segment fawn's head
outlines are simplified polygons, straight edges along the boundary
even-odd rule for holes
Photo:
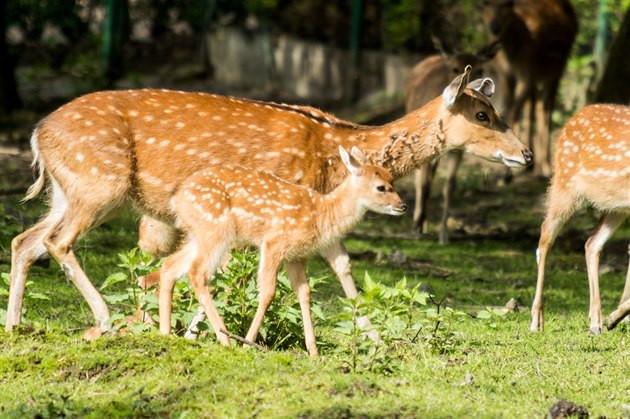
[[[339,146],[339,150],[342,161],[350,173],[349,179],[351,190],[356,199],[358,204],[367,209],[378,213],[392,215],[401,215],[405,213],[407,206],[401,199],[392,186],[393,177],[387,170],[379,166],[369,164],[366,156],[357,147],[353,147],[350,155],[342,146]]]
[[[495,110],[489,99],[494,94],[495,88],[494,82],[489,78],[478,79],[469,83],[469,77],[472,70],[471,66],[466,66],[464,73],[454,79],[444,90],[442,97],[442,105],[446,112],[440,122],[440,130],[447,149],[462,149],[479,157],[492,161],[500,162],[510,167],[528,166],[534,160],[531,151],[520,142],[513,132]]]

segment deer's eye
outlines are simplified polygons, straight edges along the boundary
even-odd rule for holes
[[[380,192],[384,192],[386,191],[386,187],[383,185],[378,185],[376,189]]]
[[[476,118],[480,121],[487,121],[489,119],[488,116],[485,112],[479,112],[476,114]]]

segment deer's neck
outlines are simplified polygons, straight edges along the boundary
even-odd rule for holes
[[[421,108],[412,112],[393,122],[379,127],[360,127],[347,136],[347,144],[341,144],[349,150],[353,146],[357,146],[376,164],[380,165],[389,170],[395,178],[399,178],[430,161],[444,152],[446,146],[439,111],[441,107],[441,98],[438,98]]]

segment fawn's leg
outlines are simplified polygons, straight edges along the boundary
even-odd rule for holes
[[[318,354],[313,324],[311,316],[310,293],[310,287],[307,280],[306,273],[306,260],[300,260],[286,263],[287,273],[293,289],[297,296],[300,306],[303,321],[306,349],[312,357]]]
[[[259,305],[249,330],[245,338],[251,342],[255,342],[258,333],[262,324],[266,311],[270,305],[275,295],[277,275],[282,262],[282,256],[279,251],[275,251],[275,246],[265,241],[260,248],[260,264],[258,272]]]
[[[218,340],[225,346],[229,346],[229,337],[220,331],[223,330],[227,331],[223,321],[218,312],[214,303],[207,281],[208,276],[214,274],[221,263],[223,255],[229,250],[230,246],[226,240],[219,239],[214,243],[219,243],[214,249],[210,250],[204,249],[202,256],[202,260],[197,260],[193,262],[189,272],[190,279],[194,289],[197,298],[214,330]]]
[[[160,272],[159,301],[159,308],[160,330],[161,334],[170,334],[171,326],[172,297],[174,285],[177,279],[188,272],[193,262],[198,256],[199,250],[195,242],[188,242],[183,245],[181,249],[167,258],[163,263]]]
[[[601,333],[603,324],[601,310],[601,303],[599,291],[599,281],[598,274],[600,254],[604,245],[626,218],[625,214],[613,213],[607,213],[601,218],[595,233],[586,242],[585,249],[590,295],[589,315],[590,321],[590,331],[595,334]]]

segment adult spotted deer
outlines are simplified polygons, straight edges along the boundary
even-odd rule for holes
[[[497,114],[484,93],[494,85],[490,79],[477,80],[468,85],[471,68],[467,66],[465,73],[455,78],[434,101],[394,122],[378,127],[365,127],[341,120],[313,108],[261,102],[207,94],[157,90],[107,91],[85,95],[61,107],[39,123],[32,136],[32,147],[40,175],[25,198],[33,198],[50,179],[50,210],[45,219],[12,240],[11,282],[6,327],[10,331],[21,319],[23,294],[27,273],[34,260],[48,251],[75,284],[89,304],[98,325],[85,336],[97,336],[108,328],[109,311],[103,299],[82,269],[73,253],[73,245],[78,237],[124,203],[129,202],[140,212],[171,227],[175,218],[169,203],[174,190],[192,174],[210,165],[235,164],[269,171],[291,183],[302,184],[323,193],[330,191],[343,181],[345,169],[339,160],[337,148],[340,144],[348,149],[358,145],[373,162],[385,167],[396,179],[451,149],[460,149],[511,166],[522,166],[531,163],[532,155]],[[340,241],[334,241],[319,251],[339,277],[346,295],[353,298],[358,294],[352,279],[348,255]],[[156,241],[173,244],[177,228],[162,226],[168,237]]]
[[[310,355],[317,355],[317,350],[313,325],[310,314],[310,291],[306,276],[306,256],[340,237],[357,223],[368,210],[383,214],[400,215],[406,211],[406,206],[391,185],[392,177],[384,168],[365,164],[368,160],[356,147],[352,150],[358,161],[339,145],[341,160],[351,174],[330,193],[324,195],[306,187],[289,183],[271,174],[236,166],[215,166],[202,170],[183,182],[171,200],[171,207],[175,215],[176,225],[185,235],[181,248],[165,260],[162,266],[159,298],[160,326],[161,333],[170,334],[172,293],[176,279],[188,271],[196,294],[219,339],[224,345],[228,344],[227,336],[220,331],[226,329],[213,303],[207,284],[207,277],[215,272],[224,256],[233,246],[254,245],[260,248],[260,264],[258,273],[259,305],[246,338],[250,343],[255,341],[266,311],[275,295],[277,274],[284,260],[292,287],[297,294],[303,320],[306,347]]]
[[[500,46],[500,42],[496,41],[481,48],[475,53],[453,53],[444,49],[439,39],[433,38],[434,45],[440,51],[439,55],[431,55],[414,66],[410,73],[405,86],[405,105],[408,113],[425,105],[441,94],[442,86],[446,85],[454,74],[460,74],[467,65],[471,65],[480,78],[484,73],[484,64],[495,56]],[[432,162],[424,165],[415,171],[415,204],[413,218],[414,227],[422,234],[427,233],[427,206],[434,175],[440,159],[436,159]],[[463,156],[462,150],[452,150],[446,154],[447,178],[443,190],[443,208],[439,234],[439,242],[445,245],[448,241],[448,232],[447,223],[451,198],[455,187],[456,173]]]
[[[590,105],[577,112],[564,126],[559,136],[554,165],[554,174],[547,194],[546,215],[542,226],[537,253],[538,275],[535,298],[532,307],[531,331],[543,330],[543,286],[547,255],[557,236],[560,229],[584,201],[602,213],[596,232],[586,241],[585,249],[590,295],[589,315],[591,332],[597,334],[602,331],[602,318],[598,274],[600,254],[605,243],[630,213],[630,107],[614,105]],[[620,304],[630,299],[630,270],[629,271]]]
[[[497,55],[498,69],[515,88],[509,93],[506,102],[510,103],[507,121],[535,153],[534,171],[537,176],[551,176],[550,155],[550,138],[551,116],[560,79],[564,70],[578,28],[576,15],[569,0],[484,0],[483,17],[491,39],[500,39],[503,48]],[[523,125],[519,124],[522,115]]]

